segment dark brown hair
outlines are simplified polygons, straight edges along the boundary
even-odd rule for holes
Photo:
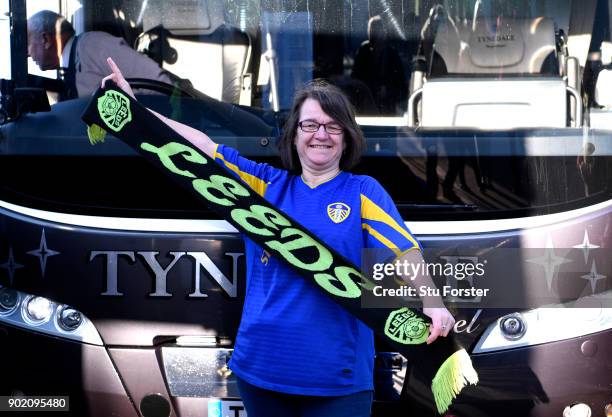
[[[346,171],[354,167],[358,162],[365,147],[365,139],[362,132],[355,119],[355,113],[352,105],[344,93],[338,88],[321,79],[316,79],[307,84],[295,94],[294,101],[288,118],[285,123],[284,130],[278,145],[283,166],[288,170],[295,173],[301,173],[302,169],[294,142],[297,132],[301,108],[306,99],[310,98],[316,100],[326,114],[335,120],[344,130],[344,139],[346,146],[339,163],[340,169]]]

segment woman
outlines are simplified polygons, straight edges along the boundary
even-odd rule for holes
[[[240,394],[250,417],[269,416],[369,416],[372,401],[374,348],[372,331],[287,266],[246,237],[247,290],[242,318],[230,366],[237,378]],[[236,150],[215,143],[204,133],[157,114],[159,118],[201,150],[241,178],[259,194],[299,222],[356,265],[360,265],[362,248],[381,248],[401,250],[401,261],[421,262],[420,246],[404,225],[390,197],[372,177],[352,175],[346,171],[357,163],[365,142],[347,98],[335,87],[323,82],[313,82],[297,93],[279,145],[282,160],[287,170],[282,170],[241,157]],[[424,313],[433,319],[428,343],[432,343],[439,335],[447,336],[455,321],[438,299],[425,301]],[[132,91],[117,67],[109,58],[112,73],[102,81],[111,80],[133,97]],[[417,285],[432,285],[428,276],[417,277]]]

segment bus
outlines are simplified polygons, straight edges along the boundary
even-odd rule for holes
[[[489,305],[479,298],[451,299],[455,337],[468,349],[480,382],[464,389],[444,416],[612,417],[612,257],[607,254],[612,242],[612,2],[605,0],[118,0],[7,0],[0,2],[0,330],[0,399],[52,398],[74,416],[246,416],[229,363],[245,296],[244,246],[239,232],[114,136],[108,135],[103,145],[91,146],[81,116],[93,94],[76,80],[77,91],[69,95],[69,70],[86,64],[62,56],[63,68],[38,69],[28,32],[27,20],[44,8],[64,15],[82,43],[88,33],[102,33],[160,70],[164,77],[128,76],[140,103],[198,129],[249,158],[281,167],[277,146],[295,89],[318,77],[341,88],[352,102],[368,145],[355,172],[375,177],[391,195],[403,219],[425,248],[426,260],[475,264],[506,258],[502,269],[486,276],[503,296]],[[383,340],[376,339],[373,416],[438,416],[427,381]],[[473,285],[453,272],[435,278],[438,284]],[[533,295],[544,289],[550,293],[543,303]],[[90,46],[92,59],[106,50]]]

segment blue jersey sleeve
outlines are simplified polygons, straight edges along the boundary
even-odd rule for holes
[[[406,226],[390,196],[376,180],[370,177],[365,177],[362,187],[361,194],[361,217],[364,240],[364,246],[368,248],[381,248],[390,250],[398,256],[407,251],[416,249],[422,250],[421,245]]]
[[[273,178],[283,172],[282,170],[275,168],[265,163],[257,163],[241,156],[237,150],[219,143],[214,155],[214,159],[235,175],[242,180],[257,193],[261,196],[264,196],[268,184]]]

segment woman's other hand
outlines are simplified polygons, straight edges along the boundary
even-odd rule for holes
[[[426,307],[422,309],[424,314],[431,318],[432,322],[430,328],[430,334],[426,341],[427,344],[431,344],[440,336],[446,337],[454,327],[455,320],[448,310],[443,307]]]
[[[117,65],[113,62],[112,58],[108,57],[107,62],[112,72],[113,73],[103,78],[101,82],[101,87],[104,88],[105,82],[108,80],[112,80],[119,88],[125,92],[130,96],[135,99],[135,96],[128,82],[126,81]]]

